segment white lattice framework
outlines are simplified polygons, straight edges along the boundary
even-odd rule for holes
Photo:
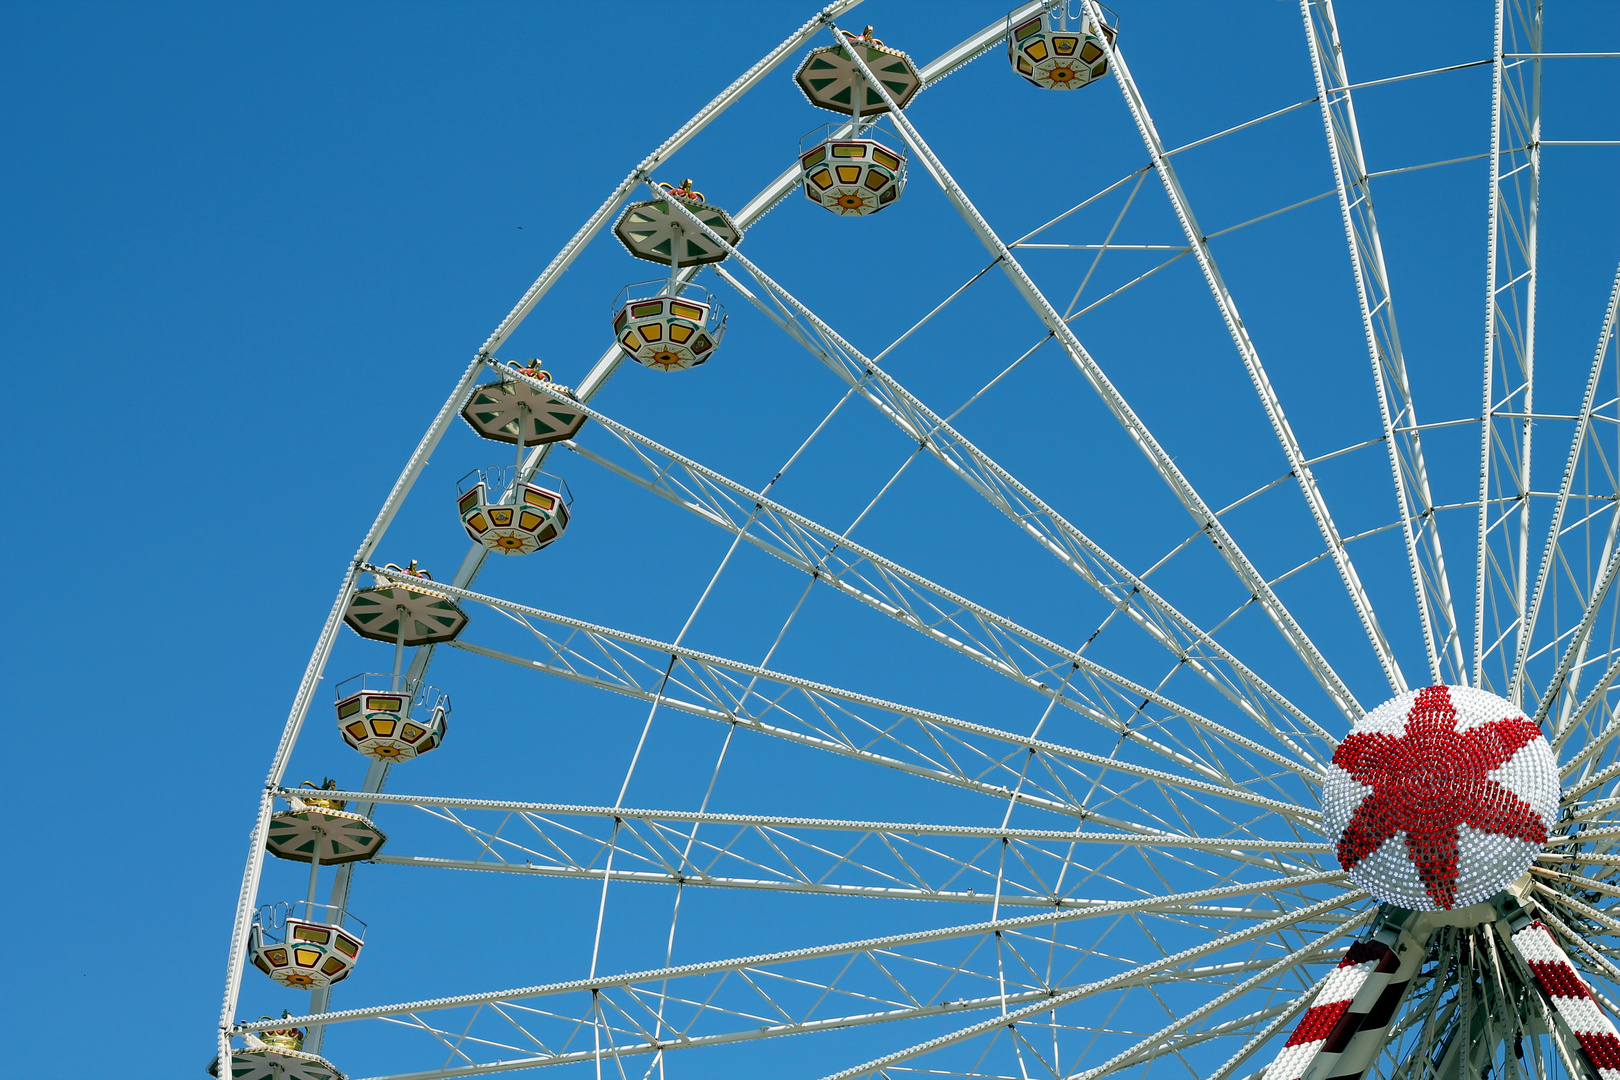
[[[565,540],[524,563],[532,590],[512,597],[474,587],[488,551],[476,543],[440,589],[473,617],[450,655],[512,682],[518,703],[557,688],[646,713],[719,735],[710,793],[736,739],[846,783],[937,793],[903,821],[843,816],[831,781],[825,816],[711,810],[709,804],[627,805],[642,742],[614,799],[579,806],[485,791],[422,794],[378,763],[340,797],[391,833],[375,860],[328,870],[331,905],[346,906],[356,874],[405,874],[470,906],[503,889],[574,899],[595,918],[561,930],[591,949],[578,971],[538,962],[522,985],[483,975],[473,948],[454,966],[426,962],[421,982],[444,992],[402,1000],[377,981],[317,989],[292,1019],[246,1019],[248,928],[265,892],[266,834],[274,811],[295,797],[294,752],[331,734],[317,696],[357,588],[409,578],[385,566],[384,537],[477,383],[497,377],[544,387],[503,365],[507,341],[629,200],[656,197],[672,157],[765,78],[782,79],[808,48],[838,41],[859,0],[837,0],[808,20],[643,160],[583,225],[476,352],[418,444],[349,565],[298,690],[261,793],[230,944],[216,1049],[225,1058],[257,1032],[302,1025],[309,1049],[365,1075],[367,1048],[389,1047],[378,1080],[426,1080],[549,1067],[628,1079],[759,1067],[788,1076],[1088,1080],[1116,1074],[1234,1078],[1620,1076],[1612,997],[1619,996],[1620,746],[1613,685],[1620,674],[1620,516],[1619,272],[1615,275],[1579,403],[1536,398],[1537,222],[1543,147],[1608,142],[1541,138],[1542,65],[1576,55],[1611,64],[1620,53],[1544,53],[1541,0],[1496,0],[1492,56],[1355,84],[1332,0],[1300,0],[1299,63],[1315,95],[1178,146],[1167,146],[1126,59],[1130,33],[1103,42],[1113,86],[1021,100],[1096,109],[1095,137],[1127,147],[1137,165],[1016,237],[1001,233],[928,138],[946,136],[919,106],[887,119],[910,157],[911,189],[891,214],[926,213],[984,248],[977,270],[883,348],[863,353],[799,267],[750,256],[673,200],[672,213],[727,253],[724,263],[676,270],[670,288],[702,283],[772,336],[773,362],[801,364],[842,393],[789,459],[750,483],[688,451],[679,424],[656,426],[602,390],[623,359],[614,345],[570,383],[587,423],[575,438],[522,454],[517,484],[551,463],[726,551],[682,630],[668,639],[551,605]],[[1342,736],[1378,700],[1432,683],[1470,684],[1508,697],[1547,732],[1563,784],[1560,820],[1509,906],[1474,922],[1399,921],[1349,881],[1323,828],[1321,780]],[[1269,480],[1221,506],[1195,484],[1182,440],[1151,430],[1152,403],[1127,400],[1128,359],[1086,347],[1080,317],[1185,273],[1207,296],[1277,450]],[[1238,314],[1250,274],[1222,275],[1219,238],[1335,198],[1350,272],[1332,287],[1358,325],[1374,409],[1359,443],[1330,447],[1283,405],[1291,357]],[[1372,194],[1400,173],[1472,162],[1488,165],[1485,334],[1478,413],[1420,421],[1418,397],[1442,358],[1405,356],[1393,300],[1403,269],[1382,242]],[[1001,381],[1040,351],[1061,355],[1153,493],[1192,519],[1167,550],[1108,550],[1111,512],[1013,471],[1032,460],[1013,439],[965,434]],[[909,469],[929,469],[1090,623],[1008,611],[990,582],[865,537]],[[1200,223],[1176,166],[1203,147],[1302,109],[1318,113],[1332,188],[1223,228]],[[1469,157],[1370,169],[1355,92],[1411,79],[1483,78],[1488,67],[1489,143]],[[900,701],[777,656],[808,599],[894,644],[891,664],[915,684],[975,686],[958,710]],[[976,391],[950,396],[901,357],[1001,274],[1022,327]],[[801,487],[774,488],[846,408],[906,452],[845,525]],[[722,576],[767,578],[800,597],[757,662],[694,646],[686,636]],[[919,66],[929,102],[968,62],[994,63],[1010,25],[1057,6],[1033,0]],[[740,951],[721,932],[675,946],[698,904],[759,919],[775,947]],[[602,963],[604,936],[656,940],[664,963],[617,971]],[[795,166],[731,213],[745,233],[799,188]],[[695,400],[722,414],[726,358],[747,350],[739,319]],[[1447,476],[1445,438],[1478,432],[1466,476]],[[1292,524],[1274,544],[1244,516],[1257,507]],[[405,680],[424,681],[435,646],[411,650]],[[609,918],[609,894],[636,897],[633,917]],[[545,725],[520,705],[515,722],[543,742]],[[1112,21],[1093,0],[1077,0],[1072,16]],[[857,51],[854,63],[887,105],[895,104]],[[865,911],[885,932],[830,934],[818,927],[867,926]],[[377,931],[367,956],[404,945]],[[1116,279],[1093,276],[1130,253]],[[1456,580],[1474,555],[1474,589]],[[1079,281],[1066,311],[1052,297]]]

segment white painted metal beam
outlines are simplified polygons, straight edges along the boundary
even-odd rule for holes
[[[1108,55],[1110,68],[1195,257],[1301,491],[1369,641],[1394,693],[1406,690],[1405,678],[1374,613],[1372,605],[1291,427],[1212,254],[1147,109],[1145,101],[1117,47],[1104,37],[1101,42]],[[1081,0],[1087,15],[1097,24],[1104,20],[1095,0]],[[1304,655],[1309,663],[1317,653],[1313,644]]]
[[[367,799],[376,804],[483,810],[511,813],[575,816],[654,822],[699,823],[769,829],[818,830],[915,836],[932,836],[1074,843],[1125,844],[1173,848],[1331,853],[1333,844],[1294,838],[1206,838],[1168,834],[1112,833],[906,822],[887,822],[569,804],[431,796],[402,793],[374,793],[331,791],[321,793],[321,798],[343,800]],[[308,789],[282,787],[275,793],[284,798],[308,795]]]
[[[1301,0],[1301,9],[1352,268],[1395,493],[1432,683],[1457,682],[1463,678],[1465,662],[1422,447],[1415,404],[1408,380],[1360,136],[1332,0]],[[1442,666],[1442,659],[1450,665],[1449,679]]]
[[[307,667],[272,764],[269,784],[278,783],[329,655],[333,637],[355,589],[356,566],[369,559],[445,431],[462,406],[484,359],[493,357],[560,276],[617,211],[627,196],[658,166],[740,98],[829,21],[856,6],[862,0],[834,0],[715,97],[633,169],[563,247],[485,341],[430,426],[394,486],[350,566]],[[227,961],[227,979],[220,1021],[224,1026],[234,1014],[243,969],[245,944],[256,895],[270,810],[268,796],[262,799],[242,888]],[[334,890],[334,900],[341,904],[347,894],[351,868],[340,868]],[[411,676],[419,679],[432,653],[419,652],[413,656]],[[387,766],[375,766],[367,779],[367,787],[381,789]],[[229,1073],[229,1040],[220,1037],[221,1072]],[[598,363],[592,374],[598,377],[592,391],[611,374],[612,367]],[[311,1052],[318,1052],[322,1035],[318,1028],[310,1033]],[[464,562],[460,572],[469,582],[479,567]],[[328,987],[315,992],[324,1002]]]
[[[1349,900],[1328,900],[1249,929],[1233,933],[1134,968],[1128,972],[1062,993],[994,1018],[892,1053],[866,1063],[828,1075],[824,1080],[855,1080],[935,1051],[1026,1020],[1122,984],[1132,978],[1171,968],[1237,943],[1254,940],[1303,921],[1307,914],[1318,914],[1343,905]],[[1335,929],[1329,937],[1339,937],[1343,932]]]
[[[381,854],[368,861],[377,864],[569,879],[597,882],[608,880],[632,884],[653,884],[876,899],[894,899],[975,904],[987,906],[1088,910],[1099,902],[1073,897],[1051,897],[1018,893],[1008,888],[1002,893],[959,890],[735,877],[714,874],[641,871],[580,866],[546,866],[429,856],[401,856]],[[1149,909],[1154,913],[1215,921],[1262,918],[1275,912],[1245,908],[1169,903]],[[1325,916],[1324,921],[1338,921]]]
[[[1348,875],[1336,871],[1181,893],[1135,901],[1110,902],[1090,909],[1044,913],[776,952],[532,986],[344,1010],[318,1015],[254,1021],[232,1025],[231,1034],[238,1035],[294,1025],[345,1022],[606,989],[840,956],[895,950],[916,945],[1049,927],[1082,919],[1124,915],[1166,903],[1193,903],[1230,897],[1294,890],[1309,884],[1344,883]],[[1366,895],[1353,887],[1341,894],[1136,968],[1085,988],[1092,993],[1188,963],[1236,944],[1262,938],[1282,928],[1302,924],[1359,901]]]
[[[1264,796],[1232,783],[1220,772],[1140,733],[1129,741],[1160,754],[1189,770],[1190,776],[1151,769],[1111,756],[1103,756],[925,710],[916,709],[867,695],[596,624],[496,597],[441,584],[436,587],[446,595],[540,620],[599,639],[629,645],[710,668],[786,686],[821,697],[875,709],[936,726],[999,741],[1006,744],[1214,796],[1231,799],[1305,823],[1319,821],[1319,810]],[[741,701],[715,702],[715,711],[729,720],[745,719]],[[1254,753],[1264,753],[1264,748],[1242,742],[1207,720],[1199,726]],[[1132,733],[1111,716],[1099,714],[1094,719],[1125,737]],[[506,659],[491,648],[458,642],[456,646],[498,659]],[[367,570],[387,580],[402,580],[404,575],[368,565]],[[543,662],[512,658],[527,667]],[[770,708],[782,711],[781,702],[771,699]],[[668,697],[667,689],[657,692]]]
[[[1510,700],[1521,701],[1528,688],[1525,671],[1534,634],[1547,590],[1552,581],[1567,511],[1584,452],[1588,449],[1600,381],[1605,368],[1620,306],[1620,270],[1616,271],[1576,424],[1538,568],[1534,587],[1525,620],[1525,631],[1519,639],[1509,696]],[[1560,742],[1567,729],[1575,703],[1573,694],[1566,694],[1566,703],[1558,718],[1555,740]],[[1549,685],[1541,695],[1544,699],[1553,697],[1560,688]],[[1538,715],[1547,715],[1551,704],[1544,700],[1538,705]],[[1596,597],[1588,596],[1588,604],[1595,603]],[[1612,515],[1620,512],[1620,507],[1608,511]]]
[[[1473,686],[1486,687],[1485,660],[1512,633],[1515,659],[1529,646],[1526,619],[1530,514],[1532,426],[1534,390],[1537,221],[1539,190],[1540,59],[1510,59],[1506,54],[1527,46],[1532,57],[1541,51],[1542,0],[1497,0],[1495,11],[1488,202],[1485,319],[1473,669]],[[1517,515],[1505,512],[1496,523],[1490,520],[1493,481],[1504,499],[1516,500]],[[1523,680],[1512,669],[1504,674],[1516,705],[1523,698]],[[1505,587],[1492,586],[1493,567]],[[1488,612],[1495,632],[1487,631]]]
[[[1207,530],[1218,551],[1261,605],[1339,709],[1352,721],[1361,716],[1360,704],[1215,515],[1100,368],[1014,256],[974,206],[906,116],[894,104],[885,87],[877,81],[857,52],[850,53],[869,83],[888,102],[891,120],[906,142],[987,249],[997,257],[1002,269],[1070,356],[1122,426],[1201,527]]]

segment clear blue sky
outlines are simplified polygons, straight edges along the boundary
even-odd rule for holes
[[[476,348],[562,243],[645,153],[812,12],[809,5],[10,4],[0,7],[0,275],[9,587],[7,784],[8,1076],[93,1076],[198,1077],[211,1054],[229,927],[257,794],[299,676],[344,567],[409,451]],[[588,964],[595,887],[478,881],[369,867],[357,874],[353,908],[378,930],[343,1005],[573,976]],[[1196,270],[1187,259],[1075,327],[1213,506],[1224,505],[1287,471]],[[1018,236],[1143,163],[1143,151],[1113,85],[1046,95],[1015,79],[996,49],[917,101],[909,113],[998,231]],[[1374,436],[1377,423],[1335,201],[1329,198],[1225,238],[1215,251],[1309,454]],[[458,704],[449,742],[393,789],[499,798],[612,803],[644,716],[643,706],[451,655],[432,672]],[[551,550],[486,570],[482,589],[663,639],[676,635],[727,546],[727,538],[577,457],[553,457],[578,497],[575,528]],[[921,169],[899,205],[868,221],[839,221],[792,196],[749,233],[745,250],[870,355],[988,261]],[[963,418],[963,429],[1140,572],[1186,536],[1189,522],[1061,354],[1048,345]],[[669,377],[626,365],[597,401],[612,416],[750,485],[766,484],[844,388],[735,295],[729,338],[706,368]],[[1483,161],[1391,178],[1378,194],[1406,348],[1427,420],[1477,411],[1485,226]],[[1178,145],[1313,95],[1294,4],[1121,3],[1122,44],[1168,144]],[[858,532],[864,543],[1061,641],[1096,623],[1096,599],[931,460],[919,460]],[[1551,408],[1574,409],[1620,245],[1611,148],[1548,150],[1543,199],[1541,340]],[[774,660],[787,671],[1026,730],[1039,702],[833,595],[818,595]],[[1000,806],[765,746],[723,772],[716,808],[827,816],[999,822]],[[1183,179],[1207,233],[1321,193],[1333,184],[1314,106],[1180,158]],[[790,162],[801,134],[826,122],[791,85],[791,60],[659,173],[736,208]],[[1041,337],[1040,325],[994,272],[886,366],[944,413]],[[1489,132],[1488,66],[1364,93],[1358,100],[1370,167],[1381,170],[1483,152]],[[1484,58],[1492,45],[1489,3],[1343,4],[1349,73],[1359,81]],[[782,948],[958,917],[954,911],[724,899],[697,902],[678,959]],[[790,506],[844,529],[911,452],[894,428],[854,401],[775,491]],[[608,343],[610,304],[621,285],[656,275],[600,239],[528,320],[503,357],[541,356],[561,382],[575,382]],[[436,456],[378,555],[450,574],[466,545],[451,511],[457,477],[507,455],[458,427]],[[695,647],[758,661],[802,588],[802,578],[746,549],[688,637]],[[1326,563],[1291,583],[1288,599],[1364,701],[1378,701],[1382,677]],[[654,729],[654,767],[637,772],[629,804],[696,806],[724,732],[687,718]],[[1615,139],[1620,66],[1597,60],[1548,70],[1546,137]],[[924,61],[1000,15],[998,6],[870,2],[849,18]],[[1295,489],[1286,484],[1230,523],[1267,574],[1281,573],[1316,541]],[[1345,533],[1389,520],[1387,464],[1378,450],[1321,470]],[[1399,545],[1376,541],[1361,563],[1409,671],[1422,665]],[[289,777],[359,784],[364,762],[337,742],[323,688]],[[1620,21],[1605,3],[1548,3],[1548,49],[1620,48]],[[667,916],[629,906],[611,916],[605,968],[661,963]],[[1211,623],[1231,608],[1232,579],[1201,555],[1164,572],[1179,604]],[[1257,618],[1231,629],[1276,682],[1329,722],[1323,701]],[[1179,245],[1180,234],[1151,175],[1116,240]],[[1028,267],[1061,305],[1078,287],[1090,254],[1032,252]],[[1433,451],[1441,500],[1469,497],[1472,430]],[[1056,243],[1101,241],[1130,186],[1049,234]],[[877,1030],[788,1074],[815,1077],[912,1034]],[[326,683],[387,663],[381,651],[344,634]],[[1152,265],[1142,254],[1108,257],[1084,296],[1093,299]],[[241,1015],[305,1004],[249,971]],[[355,1044],[340,1065],[356,1076],[414,1066]],[[270,866],[263,899],[300,895],[299,870]],[[488,642],[523,645],[482,612]]]

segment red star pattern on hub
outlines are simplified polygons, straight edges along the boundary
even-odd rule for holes
[[[1360,803],[1338,841],[1337,854],[1342,867],[1349,870],[1398,832],[1405,831],[1408,855],[1430,897],[1443,909],[1454,907],[1458,874],[1458,827],[1462,825],[1539,845],[1547,840],[1547,827],[1541,816],[1518,795],[1486,775],[1510,760],[1518,750],[1542,736],[1539,728],[1521,715],[1492,721],[1457,732],[1457,714],[1446,686],[1433,686],[1420,691],[1405,720],[1405,732],[1399,737],[1384,732],[1357,732],[1344,739],[1331,760],[1360,784],[1373,788]]]

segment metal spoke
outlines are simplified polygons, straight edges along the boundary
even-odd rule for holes
[[[1198,946],[1138,967],[1112,978],[1052,995],[1047,999],[874,1060],[827,1076],[823,1080],[852,1080],[934,1051],[1020,1022],[1141,976],[1174,967],[1232,944],[1268,934],[1277,929],[1297,923],[1306,912],[1323,912],[1351,901],[1345,899],[1326,901],[1251,929],[1228,935],[1202,946]]]
[[[1200,526],[1207,529],[1220,554],[1254,595],[1340,710],[1352,721],[1362,715],[1359,703],[1184,476],[1085,349],[1007,247],[958,186],[904,114],[894,107],[893,99],[857,54],[851,53],[869,84],[888,104],[893,122],[910,148],[922,159],[930,174],[989,251],[1000,259],[1004,271],[1077,365],[1099,395]],[[1085,0],[1094,20],[1098,13]]]
[[[1148,634],[1274,735],[1283,738],[1264,706],[1258,707],[1252,700],[1257,694],[1330,747],[1337,741],[1130,571],[1013,477],[902,386],[745,257],[733,249],[732,257],[778,304],[774,308],[722,267],[717,271],[746,298],[843,379],[906,434],[927,448],[938,460],[1077,574]],[[1290,746],[1296,753],[1316,761],[1316,756],[1304,747]],[[1228,669],[1228,675],[1210,669],[1213,663]],[[809,329],[797,324],[800,315],[810,323]]]
[[[1193,775],[1175,774],[923,710],[786,674],[450,586],[439,586],[446,594],[504,610],[527,619],[526,628],[546,645],[549,656],[536,660],[513,657],[490,648],[457,641],[458,648],[600,686],[630,696],[659,700],[669,707],[734,723],[742,722],[813,745],[821,745],[911,771],[920,768],[871,753],[842,732],[838,717],[874,732],[892,733],[895,716],[931,728],[992,740],[1023,751],[1120,772],[1199,793],[1235,800],[1304,822],[1314,822],[1320,815],[1292,801],[1260,795],[1233,781],[1228,773],[1127,727],[1112,714],[1099,713],[1097,719],[1135,744],[1175,762]],[[763,720],[797,720],[781,696],[759,693],[758,681],[797,691],[810,707],[805,728],[790,733]],[[977,781],[968,775],[940,770],[938,761],[930,761],[921,771],[1003,796],[1007,787]],[[1211,732],[1280,767],[1262,748],[1225,735],[1212,724]],[[569,641],[576,636],[595,645],[601,660],[579,653]],[[615,657],[635,658],[646,682],[638,681]],[[856,708],[891,713],[890,719],[865,722]],[[558,628],[555,635],[543,633],[533,622],[549,623]],[[1075,812],[1067,803],[1043,799],[1042,804]],[[660,661],[666,657],[681,664],[682,676]],[[371,571],[387,578],[390,572],[377,567]],[[885,736],[887,746],[905,745]],[[1235,754],[1221,764],[1236,764]]]
[[[739,971],[831,957],[840,957],[965,938],[975,938],[1146,910],[1163,903],[1192,902],[1296,888],[1302,883],[1286,878],[1263,883],[1196,891],[1173,896],[1102,904],[1090,909],[1037,914],[812,947],[541,985],[344,1010],[316,1016],[265,1019],[232,1025],[232,1034],[269,1030],[294,1024],[349,1022],[359,1020],[546,997],[578,991],[597,991],[671,979]],[[1328,899],[1318,901],[1255,926],[1231,933],[1156,961],[1138,965],[1106,980],[1106,985],[1121,985],[1221,951],[1233,944],[1263,938],[1281,928],[1304,924],[1361,900],[1365,894],[1353,889]],[[1344,873],[1316,874],[1314,883],[1344,881]],[[1092,994],[1104,988],[1104,983],[1078,989]]]
[[[1587,441],[1592,438],[1592,424],[1599,404],[1597,397],[1600,379],[1606,367],[1620,304],[1620,270],[1618,270],[1611,290],[1558,493],[1553,506],[1552,516],[1525,622],[1525,632],[1520,636],[1514,670],[1513,694],[1521,701],[1527,686],[1525,670],[1541,610],[1550,586],[1557,554],[1565,531],[1565,519],[1585,454],[1591,451]],[[1543,692],[1537,710],[1537,717],[1547,717],[1578,654],[1566,647],[1566,658]],[[1574,696],[1571,692],[1553,730],[1555,741],[1562,742],[1574,720]],[[1588,612],[1582,621],[1587,634],[1602,598],[1603,589],[1595,587],[1586,601]]]
[[[1323,539],[1337,567],[1342,582],[1394,693],[1404,692],[1407,684],[1326,504],[1273,388],[1211,253],[1206,235],[1201,231],[1139,91],[1116,47],[1104,38],[1103,47],[1109,58],[1109,67],[1123,95],[1159,177],[1219,309]],[[1097,24],[1104,20],[1094,0],[1081,0],[1089,17]]]
[[[1496,0],[1486,271],[1486,297],[1473,668],[1473,686],[1491,686],[1485,670],[1486,657],[1514,636],[1514,657],[1523,657],[1528,637],[1526,622],[1530,517],[1532,423],[1505,414],[1534,412],[1534,365],[1537,223],[1540,159],[1540,61],[1507,58],[1527,46],[1532,55],[1541,51],[1541,0]],[[1493,492],[1516,503],[1517,512],[1491,522],[1487,509]],[[1509,699],[1519,704],[1524,689],[1503,657],[1502,682],[1516,693]],[[1494,623],[1494,635],[1487,637],[1487,617]]]
[[[447,822],[451,839],[472,841],[475,858],[379,853],[374,863],[598,880],[606,878],[647,883],[1045,907],[1086,907],[1102,902],[1094,893],[1106,884],[1098,875],[1115,855],[1098,847],[1135,849],[1143,860],[1158,860],[1183,872],[1210,873],[1189,856],[1204,853],[1294,875],[1319,873],[1314,860],[1332,852],[1331,844],[1297,839],[1191,837],[1153,833],[1085,831],[1097,818],[1074,830],[849,821],[378,794],[378,803],[419,807],[428,822]],[[1156,910],[1239,918],[1265,916],[1240,910],[1171,905]],[[444,830],[411,828],[404,843],[443,845]],[[1128,880],[1109,887],[1126,895],[1151,895],[1151,890]],[[701,842],[685,825],[712,825]],[[335,793],[334,798],[360,798],[362,793]],[[526,832],[509,829],[516,821],[528,826]],[[609,850],[619,861],[602,863]],[[1066,888],[1056,886],[1072,870]]]
[[[1108,669],[944,588],[762,495],[659,444],[584,404],[575,407],[617,438],[635,455],[629,468],[571,443],[575,451],[764,549],[789,564],[955,650],[1146,745],[1145,736],[1128,732],[1124,720],[1104,704],[1070,691],[1071,679],[1054,690],[1042,676],[1063,670],[1082,673],[1096,694],[1120,693],[1158,706],[1185,720],[1307,777],[1316,772],[1176,703],[1161,694]],[[1130,704],[1128,714],[1140,710],[1140,704]]]
[[[823,24],[858,5],[863,0],[834,0],[719,94],[634,169],[550,263],[480,349],[395,486],[354,561],[330,613],[294,704],[278,759],[284,761],[308,706],[308,693],[324,669],[332,638],[355,587],[353,566],[369,558],[393,516],[468,393],[484,362],[495,354],[554,283],[621,206],[628,195],[660,165],[818,31]],[[1005,27],[999,18],[923,67],[924,86],[938,82],[994,45]],[[800,182],[796,165],[785,170],[743,207],[734,218],[744,230],[785,198]],[[245,937],[263,844],[250,851],[250,865],[239,907],[230,971],[240,973],[240,943]],[[607,381],[625,357],[615,343],[604,352],[573,391],[575,397],[588,402]],[[451,581],[465,588],[475,579],[490,551],[473,542]],[[538,472],[551,451],[551,443],[530,450],[513,484],[524,482]],[[429,644],[414,650],[407,679],[419,683],[435,650]],[[339,866],[331,902],[341,907],[346,903],[353,866]],[[363,785],[367,791],[381,791],[389,767],[373,764]],[[232,1012],[239,984],[234,974],[229,977],[222,1019]],[[690,283],[700,268],[692,265],[677,272],[677,290]],[[1019,18],[1040,9],[1041,0],[1028,0],[1013,12]],[[309,1035],[311,1050],[319,1051],[322,1032],[318,1026]],[[328,987],[313,992],[322,1009],[330,995]],[[260,808],[260,829],[268,819],[269,802]],[[838,132],[847,136],[855,127],[846,123]],[[272,766],[272,780],[279,780],[278,767]]]
[[[1346,236],[1400,517],[1432,682],[1448,681],[1441,665],[1443,655],[1453,682],[1462,679],[1465,663],[1418,429],[1418,420],[1400,344],[1388,274],[1376,220],[1355,111],[1331,0],[1301,0],[1301,7]]]

